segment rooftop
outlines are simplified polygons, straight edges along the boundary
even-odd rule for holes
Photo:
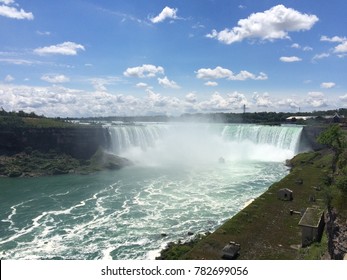
[[[314,227],[318,227],[322,216],[324,212],[324,210],[317,208],[307,208],[298,225],[301,226]]]

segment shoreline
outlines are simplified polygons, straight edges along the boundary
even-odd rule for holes
[[[133,164],[130,160],[108,153],[101,148],[100,147],[90,159],[78,159],[63,153],[58,153],[53,150],[47,153],[43,153],[36,150],[29,150],[9,156],[4,155],[0,155],[0,178],[4,178],[27,177],[25,178],[36,177],[51,176],[71,174],[79,174],[83,175],[104,170],[116,170]]]

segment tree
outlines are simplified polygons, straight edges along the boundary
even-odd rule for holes
[[[333,170],[335,173],[336,167],[336,165],[338,161],[340,156],[346,147],[346,140],[344,135],[339,125],[338,124],[334,124],[332,125],[331,125],[319,135],[317,139],[318,143],[325,145],[326,145],[333,150],[334,154],[333,165]]]

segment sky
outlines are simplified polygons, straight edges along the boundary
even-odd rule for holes
[[[347,107],[347,0],[256,0],[115,0],[56,0],[0,0],[0,107],[7,111],[19,111],[32,112],[50,117],[76,117],[166,115],[175,116],[185,113],[242,112],[244,104],[249,112],[275,111],[280,112],[302,112],[334,109]]]

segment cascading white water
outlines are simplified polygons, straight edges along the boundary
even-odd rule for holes
[[[247,202],[259,196],[273,183],[284,177],[289,172],[282,160],[292,157],[296,153],[301,131],[300,127],[276,127],[252,125],[212,124],[192,124],[163,123],[159,124],[121,125],[107,127],[113,144],[110,148],[113,152],[131,159],[136,164],[120,170],[95,173],[88,176],[82,175],[53,176],[38,178],[0,179],[0,224],[0,259],[144,259],[153,258],[167,243],[189,239],[188,232],[201,233],[214,230],[226,220],[242,209]],[[225,159],[223,164],[219,163],[220,156]]]
[[[116,126],[109,127],[109,132],[112,140],[111,145],[111,151],[116,154],[120,154],[125,151],[133,147],[139,147],[143,150],[145,150],[149,147],[153,147],[157,140],[162,138],[165,132],[165,127],[161,126],[153,125],[120,125]]]
[[[112,142],[111,151],[116,154],[126,157],[138,163],[158,165],[173,164],[191,164],[212,163],[221,157],[230,161],[245,161],[250,160],[255,161],[278,162],[292,157],[298,152],[298,148],[302,127],[286,126],[279,126],[224,124],[158,124],[122,125],[108,127]]]

